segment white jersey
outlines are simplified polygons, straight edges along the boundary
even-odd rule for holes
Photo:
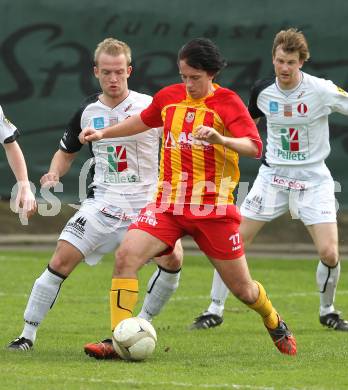
[[[0,143],[2,144],[6,143],[10,143],[16,140],[19,134],[19,133],[16,127],[5,117],[1,105],[0,108]]]
[[[158,178],[158,155],[160,134],[158,129],[152,129],[132,136],[106,139],[90,143],[90,149],[95,161],[92,171],[92,183],[88,196],[107,206],[113,206],[113,210],[104,211],[114,215],[116,209],[121,209],[128,214],[132,214],[132,210],[136,211],[151,200],[155,191]],[[92,127],[98,130],[120,122],[135,114],[139,113],[150,104],[152,100],[150,96],[131,91],[128,97],[114,108],[107,107],[98,98],[98,94],[90,97],[72,119],[60,143],[60,149],[69,153],[77,152],[82,146],[78,139],[79,134],[84,127]]]
[[[328,117],[333,111],[348,115],[348,94],[330,81],[312,76],[302,72],[302,81],[293,91],[284,91],[279,88],[275,78],[256,83],[252,91],[249,103],[249,111],[253,119],[266,116],[267,122],[267,141],[265,158],[268,165],[304,165],[322,162],[326,159],[330,152]]]

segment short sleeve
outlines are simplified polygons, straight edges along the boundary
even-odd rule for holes
[[[332,81],[328,80],[320,79],[320,82],[317,84],[318,88],[318,92],[321,99],[324,105],[332,112],[337,112],[348,116],[348,93],[341,88],[335,85]]]
[[[81,144],[78,137],[81,131],[82,131],[81,126],[81,117],[83,109],[82,108],[76,112],[70,120],[62,138],[60,139],[59,149],[67,153],[73,153],[78,152],[82,148],[83,144]]]
[[[1,144],[14,142],[18,137],[19,133],[15,125],[12,124],[5,116],[1,107],[0,105],[0,142]]]
[[[159,91],[159,92],[155,94],[152,101],[150,105],[140,113],[140,116],[145,125],[146,125],[151,128],[154,128],[163,126],[163,122],[161,114],[162,109],[160,104],[161,98],[161,91]]]
[[[257,145],[258,149],[258,153],[257,158],[260,158],[262,154],[262,141],[259,134],[258,130],[247,109],[245,105],[238,95],[232,92],[231,95],[224,99],[224,105],[219,109],[219,113],[224,123],[226,128],[230,133],[234,137],[239,138],[246,137],[250,139]]]

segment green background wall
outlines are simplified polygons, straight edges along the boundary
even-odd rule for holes
[[[134,73],[130,81],[131,88],[143,92],[152,94],[165,85],[179,80],[176,65],[176,54],[179,47],[189,39],[199,36],[209,37],[219,45],[229,64],[219,79],[220,83],[237,91],[247,103],[249,87],[257,79],[272,75],[271,48],[274,34],[283,28],[297,27],[306,33],[310,46],[312,57],[303,70],[330,79],[343,88],[348,89],[348,55],[347,51],[348,29],[347,21],[348,3],[343,0],[294,1],[290,2],[246,0],[206,0],[168,1],[150,0],[121,2],[101,0],[95,1],[40,0],[0,0],[0,102],[8,118],[14,122],[21,131],[20,143],[24,151],[29,167],[31,179],[39,189],[39,178],[47,170],[51,156],[56,150],[65,125],[84,97],[95,92],[98,87],[92,73],[92,54],[97,43],[106,37],[113,36],[129,43],[133,50]],[[331,140],[333,152],[327,162],[342,192],[337,194],[341,208],[348,208],[348,179],[346,174],[348,163],[348,145],[347,118],[334,114],[331,118]],[[86,147],[71,171],[63,181],[64,191],[61,197],[67,201],[77,200],[79,167],[89,154]],[[5,155],[0,152],[0,196],[9,197],[14,180],[7,166]],[[252,183],[259,165],[259,161],[241,159],[242,180]]]

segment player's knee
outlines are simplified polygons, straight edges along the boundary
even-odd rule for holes
[[[336,265],[338,261],[338,251],[336,246],[332,245],[330,246],[326,246],[320,249],[319,252],[319,256],[322,261],[327,265],[332,267]]]
[[[256,291],[250,283],[239,283],[235,285],[234,285],[231,291],[232,291],[233,295],[237,298],[244,303],[248,304],[252,304],[256,301],[258,296]]]
[[[179,248],[175,248],[173,252],[167,256],[164,257],[164,264],[161,265],[166,269],[173,271],[179,270],[182,266],[183,260],[183,251],[181,245]]]
[[[172,254],[171,255],[163,256],[159,258],[156,258],[156,262],[159,266],[168,271],[175,272],[181,269],[182,263],[182,258],[179,258]]]
[[[183,249],[180,239],[176,244],[174,250],[170,256],[171,258],[171,262],[173,266],[172,270],[176,270],[182,267],[183,259]]]
[[[179,270],[182,266],[182,263],[183,257],[179,255],[179,257],[177,254],[173,253],[170,259],[170,261],[168,265],[168,268],[173,271]]]
[[[70,274],[72,266],[69,259],[68,258],[57,253],[55,253],[50,262],[49,265],[52,270],[62,275],[67,276]]]
[[[115,254],[115,270],[118,276],[119,275],[123,275],[129,272],[130,271],[137,271],[138,268],[137,265],[138,256],[130,246],[125,245],[121,245],[117,250]]]
[[[122,270],[125,265],[126,263],[127,265],[128,257],[128,249],[124,247],[121,245],[116,251],[115,255],[116,267],[117,270]]]

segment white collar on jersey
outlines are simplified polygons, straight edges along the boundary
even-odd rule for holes
[[[299,89],[303,81],[304,76],[302,71],[300,71],[301,75],[301,79],[300,81],[294,88],[285,90],[280,88],[277,77],[275,82],[277,89],[284,95],[287,97],[288,97],[294,92]]]

